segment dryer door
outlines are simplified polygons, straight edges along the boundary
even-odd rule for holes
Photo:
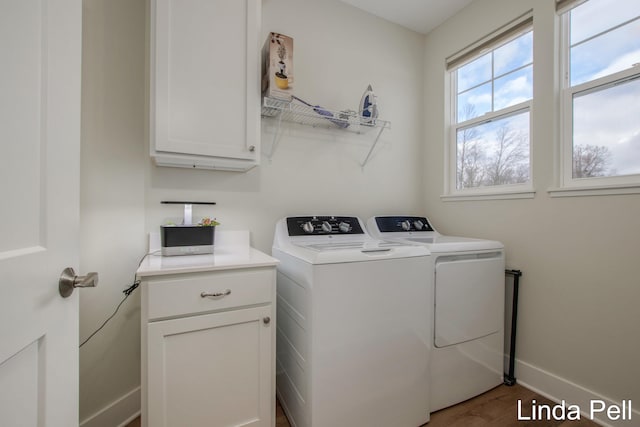
[[[480,254],[460,256],[446,256],[436,259],[435,276],[435,317],[434,321],[435,333],[434,343],[437,348],[444,347],[475,339],[495,333],[503,329],[504,305],[504,259],[501,252],[490,254]]]

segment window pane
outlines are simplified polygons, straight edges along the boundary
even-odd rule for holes
[[[532,65],[507,75],[495,80],[494,97],[494,109],[498,110],[524,102],[532,98],[533,94],[532,88],[533,84],[532,77]]]
[[[533,39],[533,32],[531,31],[522,35],[494,51],[494,76],[501,76],[501,75],[533,62],[533,51],[532,47]]]
[[[484,55],[472,62],[458,69],[456,73],[458,85],[457,102],[457,124],[478,117],[488,112],[496,111],[532,99],[532,31],[530,31]]]
[[[491,80],[492,75],[491,72],[491,52],[482,56],[457,70],[457,87],[458,93],[462,92],[470,88]]]
[[[575,47],[571,48],[571,87],[576,85],[629,68],[640,62],[640,20],[639,20],[625,26],[588,41]]]
[[[457,122],[460,123],[465,121],[482,115],[493,110],[491,104],[492,102],[491,83],[488,83],[458,95],[457,100]]]
[[[637,0],[591,0],[571,10],[571,46],[586,39],[609,29],[640,15],[640,2]]]
[[[457,171],[456,185],[457,189],[477,187],[526,183],[529,179],[529,110],[521,113],[464,129],[457,129]]]
[[[640,79],[628,82],[586,94],[577,94],[573,101],[574,114],[573,165],[573,178],[579,178],[615,176],[635,174],[640,174],[640,101]]]

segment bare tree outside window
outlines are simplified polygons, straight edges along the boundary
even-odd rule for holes
[[[516,115],[467,128],[460,129],[457,134],[457,189],[526,183],[529,179],[529,113],[521,113]]]
[[[481,185],[484,177],[483,165],[485,156],[479,145],[478,136],[478,130],[475,128],[467,128],[462,130],[458,133],[457,152],[457,189],[475,187]],[[461,119],[464,120],[476,116],[475,106],[466,104],[462,110],[462,115]]]
[[[480,146],[477,136],[477,131],[474,129],[465,129],[460,134],[460,139],[458,143],[457,189],[468,188],[480,186],[484,180],[485,172],[484,164],[486,160],[486,156]]]
[[[528,167],[524,170],[521,166],[526,159],[528,166],[529,150],[529,142],[528,133],[523,132],[510,129],[508,125],[502,124],[496,131],[497,148],[489,159],[486,166],[487,170],[486,185],[501,185],[521,183],[528,181]]]
[[[615,175],[615,171],[609,170],[608,167],[611,161],[611,153],[608,147],[591,145],[574,145],[573,156],[573,178],[583,178]]]

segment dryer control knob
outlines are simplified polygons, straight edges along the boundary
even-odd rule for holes
[[[345,222],[340,222],[338,226],[340,232],[346,233],[350,231],[351,231],[352,228],[351,225]]]
[[[330,223],[328,221],[324,221],[321,226],[322,230],[325,232],[330,232],[332,231],[332,227]]]
[[[313,233],[314,229],[314,227],[311,221],[304,223],[302,226],[304,232],[308,234],[309,234]]]
[[[408,220],[406,220],[401,223],[401,225],[402,229],[406,231],[410,231],[411,227],[411,222]]]
[[[416,229],[418,230],[422,230],[423,226],[424,228],[424,223],[420,220],[415,220],[413,224]]]

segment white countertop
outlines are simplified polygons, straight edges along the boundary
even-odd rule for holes
[[[150,253],[144,258],[136,272],[137,277],[212,271],[227,269],[251,268],[278,265],[278,260],[260,251],[249,246],[248,231],[234,231],[220,232],[216,231],[216,241],[213,254],[199,255],[169,256],[161,256],[154,244],[155,235],[150,237]]]

